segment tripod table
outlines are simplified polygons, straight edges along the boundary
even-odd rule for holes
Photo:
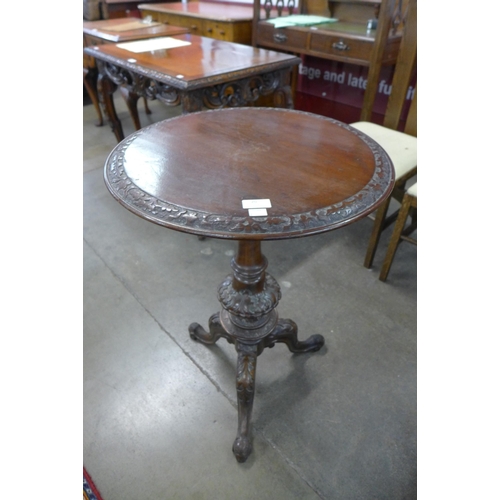
[[[358,220],[375,210],[391,192],[394,182],[394,170],[391,160],[382,148],[365,134],[336,120],[300,111],[278,108],[249,108],[241,107],[191,113],[160,122],[133,133],[115,147],[105,163],[105,182],[111,194],[125,207],[140,217],[164,227],[200,236],[236,240],[239,248],[231,263],[232,273],[223,280],[218,289],[221,311],[212,315],[208,322],[208,331],[195,322],[188,327],[191,338],[205,344],[214,344],[221,336],[234,345],[238,355],[236,381],[238,408],[238,428],[232,451],[239,462],[244,462],[251,452],[250,421],[254,395],[257,356],[267,347],[284,342],[292,353],[316,352],[325,344],[322,335],[314,335],[303,341],[298,340],[297,324],[292,320],[279,318],[276,309],[281,297],[279,283],[266,271],[267,261],[261,250],[261,241],[308,236],[336,229]]]

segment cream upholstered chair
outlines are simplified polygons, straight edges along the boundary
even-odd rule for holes
[[[367,250],[365,257],[364,266],[370,268],[372,265],[375,253],[383,230],[389,226],[396,220],[399,210],[395,210],[388,216],[389,208],[393,199],[401,204],[404,194],[407,181],[413,178],[417,173],[417,138],[411,135],[384,127],[370,122],[358,122],[351,125],[371,137],[385,149],[394,164],[396,182],[390,197],[380,206],[375,215],[375,219]]]
[[[417,0],[409,0],[403,31],[392,84],[392,88],[382,126],[368,121],[362,121],[350,124],[354,127],[368,135],[383,147],[391,158],[395,168],[395,186],[389,198],[380,206],[375,215],[375,220],[364,261],[365,267],[370,268],[379,242],[382,231],[396,220],[399,210],[394,211],[388,215],[389,208],[394,206],[394,202],[402,203],[406,188],[407,181],[417,175],[417,95],[416,88],[403,131],[399,131],[400,121],[409,85],[416,70],[417,48]]]
[[[417,183],[410,186],[404,196],[401,208],[399,212],[389,244],[387,252],[382,266],[379,278],[382,281],[386,281],[390,269],[398,246],[401,241],[406,241],[416,245],[417,244],[416,240],[409,235],[416,229],[417,192]],[[410,225],[405,227],[406,222],[411,211],[415,212]]]

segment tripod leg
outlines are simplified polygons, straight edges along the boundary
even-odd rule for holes
[[[238,462],[245,462],[252,450],[252,447],[249,435],[251,414],[252,412],[255,388],[255,379],[257,356],[257,345],[248,345],[237,342],[236,347],[238,354],[236,385],[237,390],[238,408],[238,433],[233,445],[233,452]]]
[[[220,337],[224,337],[230,343],[234,343],[234,339],[225,331],[220,321],[220,313],[214,313],[209,320],[209,331],[207,332],[202,326],[197,323],[192,323],[189,327],[189,332],[191,339],[195,340],[207,345],[215,344]]]
[[[302,353],[318,351],[324,344],[324,337],[321,335],[313,335],[304,341],[299,341],[297,335],[297,326],[294,321],[285,319],[280,319],[272,333],[264,339],[264,347],[272,347],[279,342],[285,343],[290,351],[294,353]]]

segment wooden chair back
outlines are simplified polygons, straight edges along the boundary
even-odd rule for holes
[[[392,89],[388,101],[384,117],[383,124],[385,127],[397,130],[399,126],[406,100],[406,95],[415,75],[417,64],[417,0],[408,0],[406,12],[403,17],[403,31],[394,73],[392,83]],[[415,136],[417,135],[417,92],[415,87],[414,94],[406,120],[403,131],[408,134]],[[377,88],[372,88],[373,96],[368,95],[368,88],[365,97],[364,107],[365,115],[361,119],[365,121],[370,121],[372,104],[368,102],[374,95]]]
[[[261,4],[261,0],[254,0],[254,22],[261,19],[261,11],[263,10],[265,14],[265,19],[270,19],[272,11],[276,11],[278,17],[281,17],[283,14],[288,15],[292,15],[298,7],[298,0],[288,0],[286,4],[284,0],[265,0]]]

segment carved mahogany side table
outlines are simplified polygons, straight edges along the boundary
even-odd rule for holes
[[[361,132],[335,120],[299,111],[274,108],[231,108],[184,115],[149,126],[131,135],[114,148],[105,164],[105,182],[112,195],[125,207],[142,218],[165,227],[206,237],[238,240],[238,252],[231,262],[233,273],[225,278],[217,290],[222,310],[210,317],[208,332],[195,322],[188,327],[191,338],[205,344],[213,344],[221,337],[235,345],[238,356],[236,380],[238,407],[238,429],[232,450],[239,462],[244,462],[251,452],[250,419],[253,403],[257,357],[266,348],[282,342],[294,353],[317,351],[324,345],[324,337],[316,334],[301,342],[297,337],[297,325],[290,319],[279,319],[276,309],[281,296],[278,282],[266,272],[267,261],[261,251],[261,241],[307,236],[335,229],[360,219],[376,209],[389,194],[394,184],[394,171],[390,158],[380,146]]]
[[[112,44],[85,48],[84,53],[96,59],[99,73],[98,82],[99,99],[103,105],[104,112],[118,141],[124,138],[122,127],[114,107],[113,93],[117,85],[137,96],[145,97],[152,100],[157,99],[169,106],[181,105],[184,114],[209,109],[242,106],[251,106],[264,96],[272,98],[272,105],[276,107],[292,108],[291,77],[292,69],[301,62],[300,58],[282,53],[200,36],[186,34],[168,38],[172,43],[179,42],[186,45],[165,49],[159,49],[143,52],[132,52],[129,44]]]

